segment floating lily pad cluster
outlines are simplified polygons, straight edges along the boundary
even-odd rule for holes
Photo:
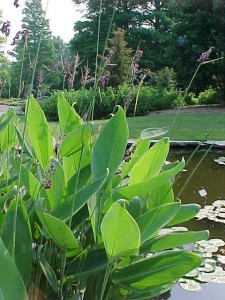
[[[206,218],[210,220],[215,222],[219,222],[225,224],[225,200],[216,200],[216,201],[211,204],[213,205],[207,205],[203,208],[200,211],[196,216],[197,219],[200,220]]]
[[[220,157],[216,159],[213,160],[220,165],[225,165],[225,157]]]
[[[185,249],[200,254],[203,259],[202,265],[187,274],[179,280],[179,285],[184,289],[190,291],[200,291],[202,288],[202,284],[211,282],[216,283],[225,283],[225,242],[221,239],[211,239],[209,240],[204,240],[191,244],[184,246]],[[160,235],[167,234],[173,232],[189,231],[186,227],[173,227],[164,229],[159,232]]]

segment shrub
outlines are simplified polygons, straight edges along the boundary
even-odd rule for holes
[[[125,106],[125,99],[129,98],[127,108],[127,116],[133,116],[138,87],[126,84],[124,84],[116,88],[110,87],[103,89],[97,89],[95,94],[94,88],[83,88],[83,87],[76,91],[73,90],[69,91],[54,91],[50,97],[42,99],[40,103],[46,116],[50,120],[58,120],[57,109],[57,99],[60,94],[63,94],[67,99],[68,103],[74,107],[78,113],[82,116],[86,115],[91,108],[93,99],[95,98],[94,105],[94,119],[99,119],[108,118],[110,114],[115,111],[116,105]],[[141,87],[137,102],[136,116],[141,116],[146,115],[149,111],[159,109],[159,110],[171,108],[177,106],[176,101],[179,95],[179,93],[173,89],[168,90],[164,88],[147,86],[149,85],[145,85]]]
[[[219,99],[219,94],[216,90],[211,87],[210,87],[203,92],[199,93],[198,100],[200,105],[201,104],[215,104],[220,102]]]

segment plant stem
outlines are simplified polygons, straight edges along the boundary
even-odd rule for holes
[[[69,220],[68,224],[69,228],[71,227],[73,214],[75,200],[77,192],[79,179],[80,175],[81,161],[82,161],[84,146],[83,144],[81,151],[78,167],[77,177],[75,186],[74,191],[74,197],[73,204],[71,208],[71,211]],[[59,296],[60,300],[63,300],[63,283],[65,271],[66,264],[66,260],[67,250],[65,250],[62,255],[61,266],[60,281],[60,285]]]
[[[65,271],[66,259],[67,251],[65,251],[67,250],[63,251],[62,255],[61,264],[60,282],[59,295],[59,299],[62,300],[63,300],[63,284]]]
[[[106,288],[109,277],[111,270],[112,266],[109,262],[108,264],[105,272],[105,274],[103,282],[100,296],[99,300],[103,300],[104,299],[104,295]]]
[[[196,76],[201,66],[205,64],[216,62],[223,59],[223,57],[221,57],[216,59],[215,59],[200,63],[196,69],[196,72],[195,70],[194,74],[191,79],[188,86],[182,99],[182,103],[183,102],[188,92],[189,91],[194,79]],[[174,126],[175,123],[178,116],[178,114],[181,108],[181,105],[180,105],[176,113],[171,126],[169,130],[171,131]]]

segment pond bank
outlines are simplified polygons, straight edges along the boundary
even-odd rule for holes
[[[170,146],[176,148],[174,147],[180,148],[178,147],[194,148],[198,146],[202,148],[209,148],[209,147],[221,149],[225,149],[225,141],[219,141],[209,140],[207,141],[202,141],[204,142],[198,141],[170,141]],[[128,142],[128,146],[132,145],[135,141],[135,139],[129,139]],[[152,140],[151,143],[154,144],[159,140]]]

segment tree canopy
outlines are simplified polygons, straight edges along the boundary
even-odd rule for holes
[[[122,0],[114,1],[102,0],[102,7],[99,0],[88,0],[84,1],[76,0],[72,0],[77,4],[85,2],[87,9],[84,20],[75,23],[75,34],[71,44],[72,49],[80,55],[84,64],[88,63],[90,67],[94,66],[97,49],[97,36],[99,30],[99,53],[104,52],[105,41],[108,38],[107,46],[112,38],[112,32],[120,28],[126,31],[125,40],[127,43],[127,47],[132,49],[134,54],[139,47],[143,52],[143,56],[139,63],[141,67],[150,69],[155,72],[166,67],[173,68],[177,74],[178,83],[178,87],[185,88],[193,75],[199,63],[198,59],[201,53],[213,47],[211,59],[222,56],[225,50],[225,2],[220,0],[213,0],[209,1],[201,0],[197,1],[191,0],[155,0],[149,1],[143,0]],[[224,69],[218,64],[204,66],[192,86],[193,90],[197,92],[210,86],[223,88],[224,84]],[[109,38],[107,34],[111,23],[110,33]]]
[[[51,33],[49,29],[49,21],[44,18],[45,14],[42,8],[41,0],[26,0],[23,12],[22,26],[22,30],[17,33],[14,39],[16,45],[15,49],[17,61],[13,64],[12,81],[15,93],[17,89],[17,93],[26,92],[32,82],[32,77],[34,72],[34,78],[33,85],[34,89],[37,89],[39,85],[43,81],[43,77],[49,76],[49,82],[53,79],[50,70],[56,59],[55,49]],[[38,59],[36,60],[37,55],[38,55]]]

